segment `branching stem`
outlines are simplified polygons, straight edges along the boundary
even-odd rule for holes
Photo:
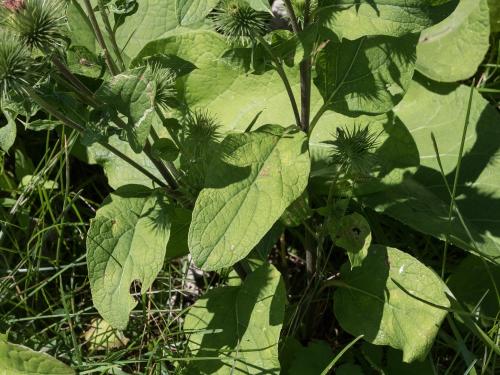
[[[106,64],[108,68],[113,76],[119,74],[119,71],[115,64],[113,60],[106,44],[102,33],[96,18],[90,0],[84,0],[84,2],[88,15],[90,22],[91,22],[94,33],[99,44],[104,53],[105,57]]]
[[[125,71],[126,67],[122,57],[122,52],[118,46],[116,40],[115,33],[112,28],[107,14],[107,10],[102,0],[98,0],[99,11],[100,11],[103,22],[105,28],[110,40],[112,48],[120,66],[120,71]]]
[[[25,86],[24,89],[33,100],[49,114],[57,119],[70,128],[82,133],[86,130],[84,127],[78,124],[61,113],[43,98],[30,86]],[[160,186],[167,188],[166,184],[149,171],[123,153],[107,143],[100,140],[99,144],[135,168]]]
[[[65,79],[69,81],[75,88],[74,92],[88,104],[95,109],[100,108],[104,105],[96,100],[93,94],[59,59],[60,58],[54,56],[52,60],[54,64]],[[144,152],[173,190],[177,189],[178,185],[177,181],[179,174],[174,165],[170,163],[163,164],[163,162],[153,157],[151,149],[152,147],[149,141],[146,141]],[[119,117],[116,114],[113,118],[113,122],[123,130],[127,127],[126,123]]]

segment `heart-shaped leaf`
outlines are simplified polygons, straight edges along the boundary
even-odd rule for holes
[[[354,41],[344,40],[340,41],[330,32],[328,43],[319,54],[316,65],[317,76],[314,81],[325,102],[325,108],[342,113],[362,112],[367,113],[385,113],[401,100],[409,85],[414,72],[415,54],[418,37],[416,33],[397,38],[384,36],[366,37]]]
[[[92,221],[87,236],[87,262],[93,301],[97,309],[104,319],[113,327],[119,329],[126,329],[130,312],[138,303],[130,294],[131,285],[137,281],[141,282],[141,291],[147,290],[152,284],[162,267],[170,234],[171,220],[173,209],[166,198],[161,192],[148,189],[142,186],[130,185],[119,189],[109,196]]]
[[[205,182],[205,187],[198,196],[193,213],[188,242],[190,251],[196,264],[206,270],[213,270],[229,267],[245,257],[281,216],[287,207],[299,197],[307,186],[310,164],[305,134],[294,127],[286,129],[276,125],[266,125],[251,133],[228,135],[220,146],[224,151],[223,160],[216,158],[209,167],[210,172]]]
[[[403,360],[407,362],[425,358],[432,345],[441,323],[447,313],[449,302],[445,294],[446,287],[443,281],[431,270],[411,256],[399,250],[376,245],[371,247],[361,267],[357,267],[350,271],[348,267],[343,267],[341,274],[343,286],[336,290],[334,297],[335,314],[344,329],[355,336],[364,335],[364,339],[376,345],[388,345],[403,351]]]

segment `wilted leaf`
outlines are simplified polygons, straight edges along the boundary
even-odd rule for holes
[[[83,336],[91,351],[104,351],[112,349],[117,349],[126,346],[130,340],[123,334],[123,332],[115,329],[108,324],[105,320],[98,318],[92,320],[90,327],[85,331]]]

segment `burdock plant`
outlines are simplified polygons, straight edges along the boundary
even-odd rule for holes
[[[65,113],[64,106],[60,107],[58,103],[52,102],[36,84],[38,80],[44,80],[45,90],[53,90],[56,82],[62,87],[71,91],[70,95],[78,97],[83,104],[99,110],[106,106],[95,98],[93,93],[71,72],[60,57],[66,41],[66,3],[62,0],[24,0],[22,1],[3,1],[0,5],[0,86],[2,97],[6,97],[11,93],[19,93],[25,98],[29,98],[50,115],[78,133],[87,135],[91,130],[87,124],[78,122],[74,117]],[[172,95],[173,79],[169,70],[153,69],[152,77],[158,85],[158,91],[153,100],[160,106],[165,106]],[[111,145],[104,139],[95,136],[96,141],[107,150],[139,171],[160,186],[168,188],[167,184],[141,165]],[[164,176],[164,180],[169,180],[170,174],[161,161],[154,159],[151,155],[151,145],[147,141],[144,150]],[[125,130],[127,125],[120,117],[116,116],[111,120],[120,128]],[[48,61],[52,62],[58,73],[50,71]],[[174,185],[172,178],[170,186]]]
[[[50,116],[97,144],[88,150],[104,168],[114,189],[89,225],[86,256],[91,293],[97,311],[114,329],[126,329],[130,314],[143,314],[129,290],[140,283],[142,293],[162,285],[152,286],[165,261],[190,253],[193,264],[205,271],[223,274],[232,266],[242,280],[219,288],[223,278],[214,278],[213,288],[181,317],[187,338],[186,353],[198,358],[189,363],[189,373],[280,374],[280,353],[288,352],[286,337],[295,337],[302,342],[332,334],[327,343],[342,342],[335,337],[341,328],[359,339],[403,350],[403,361],[424,360],[450,306],[446,284],[411,255],[377,242],[384,236],[370,236],[369,224],[361,226],[365,206],[397,216],[399,206],[432,197],[421,213],[402,210],[401,217],[413,226],[429,212],[434,216],[423,228],[443,238],[452,218],[441,222],[441,205],[433,190],[426,192],[415,174],[400,187],[373,178],[381,164],[376,152],[390,151],[392,158],[408,157],[399,150],[419,138],[404,130],[409,108],[396,107],[412,83],[417,94],[419,82],[411,83],[415,70],[419,33],[437,21],[448,8],[434,12],[429,1],[361,1],[357,2],[332,0],[283,0],[288,30],[271,31],[271,2],[266,0],[149,0],[162,13],[148,14],[154,7],[141,8],[146,2],[136,1],[141,13],[107,19],[112,2],[103,0],[71,2],[87,20],[106,61],[107,71],[98,78],[85,77],[88,87],[64,63],[65,28],[64,0],[29,0],[1,2],[3,31],[0,41],[0,76],[2,92],[17,91],[32,99]],[[369,121],[389,121],[392,116],[398,116],[395,132],[386,134],[396,147],[378,148],[378,136]],[[366,177],[366,189],[384,192],[380,199],[366,199],[355,186]],[[171,9],[172,29],[147,30]],[[454,232],[470,251],[472,244],[461,229]],[[155,351],[177,362],[182,352]],[[417,167],[419,172],[432,167],[429,157]],[[410,168],[398,165],[394,178]],[[415,189],[416,197],[403,197],[407,189]],[[154,314],[172,305],[169,298]],[[318,318],[335,316],[335,325]],[[81,360],[78,370],[93,371]],[[356,125],[335,129],[343,121]],[[326,288],[337,287],[333,299]],[[436,199],[438,211],[428,210]],[[148,41],[144,28],[156,38]],[[360,249],[360,234],[366,232]],[[457,87],[452,100],[461,94]],[[147,63],[157,55],[157,63]],[[484,253],[493,260],[495,253]]]
[[[16,35],[10,32],[0,29],[0,85],[1,97],[5,98],[15,93],[23,93],[23,87],[32,83],[36,71],[37,65],[35,61],[31,56],[30,52],[25,48]]]
[[[267,32],[270,19],[269,13],[255,10],[245,0],[222,0],[219,4],[214,13],[214,20],[217,30],[228,38],[232,42],[244,45],[248,45],[256,41],[257,37],[262,36]]]
[[[65,44],[65,32],[66,22],[65,9],[66,5],[64,1],[60,0],[19,0],[17,1],[4,1],[1,14],[2,18],[2,23],[18,35],[20,40],[27,46],[38,49],[44,52],[60,48]]]
[[[331,157],[332,163],[337,166],[341,173],[347,174],[351,176],[368,176],[376,165],[376,156],[374,152],[378,145],[378,138],[380,134],[375,133],[371,131],[369,126],[362,127],[355,124],[352,128],[346,126],[337,128],[334,140],[325,142],[332,146]]]
[[[149,73],[156,86],[155,102],[161,109],[167,110],[172,107],[176,105],[176,96],[177,92],[175,86],[176,79],[176,75],[171,69],[162,67],[160,63],[154,62],[149,65]]]

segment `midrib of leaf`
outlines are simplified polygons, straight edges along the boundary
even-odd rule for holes
[[[325,107],[329,105],[332,104],[332,101],[337,94],[338,92],[343,86],[354,65],[355,60],[357,60],[357,57],[361,48],[361,47],[366,39],[366,37],[363,37],[360,41],[355,53],[352,59],[348,69],[344,75],[341,81],[340,81],[335,89],[329,97],[327,102],[326,100],[324,106]],[[338,61],[337,59],[336,67],[337,71],[339,67]],[[338,55],[337,53],[337,57],[338,59]]]
[[[350,84],[371,76],[376,75],[373,73],[375,73],[387,64],[387,63],[390,59],[389,55],[386,52],[384,61],[377,66],[373,67],[374,68],[370,70],[370,72],[359,76],[347,81],[345,79],[343,82],[344,86],[346,84]],[[351,65],[350,70],[352,67]]]

